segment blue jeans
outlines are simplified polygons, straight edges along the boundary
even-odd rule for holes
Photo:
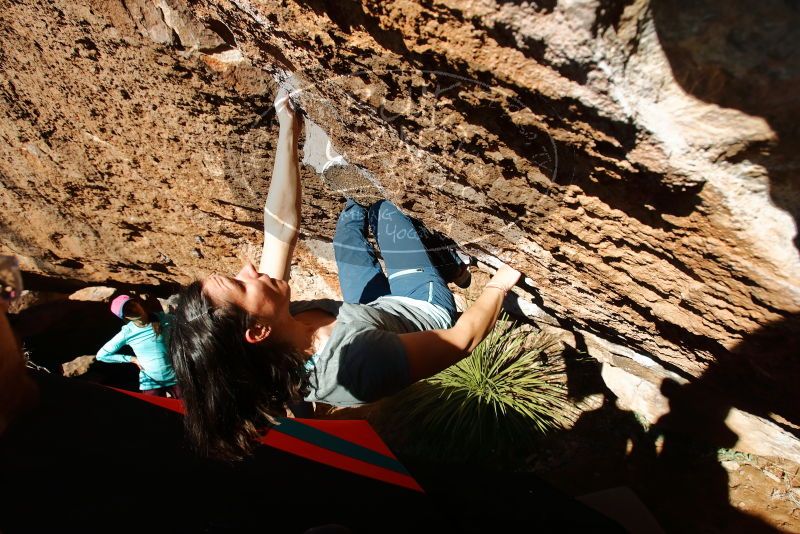
[[[403,296],[425,301],[438,305],[448,311],[455,321],[456,309],[453,295],[432,260],[411,220],[389,201],[381,200],[366,208],[349,199],[338,219],[333,244],[339,275],[340,285],[345,302],[366,304],[386,295]],[[374,249],[367,239],[367,228],[372,228],[387,269],[386,275],[382,270]]]

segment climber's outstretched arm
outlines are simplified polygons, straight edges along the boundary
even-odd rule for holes
[[[520,273],[513,268],[503,265],[486,286],[478,299],[469,309],[464,312],[452,328],[444,330],[431,330],[398,335],[405,349],[412,381],[425,379],[456,363],[471,353],[492,330],[500,312],[505,294],[519,279]]]
[[[298,236],[301,220],[301,186],[299,176],[298,139],[300,130],[298,114],[292,107],[286,91],[279,88],[274,105],[280,126],[272,177],[264,209],[264,245],[258,272],[288,281],[290,272],[291,259]]]

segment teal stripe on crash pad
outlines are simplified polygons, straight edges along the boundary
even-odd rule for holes
[[[337,453],[347,456],[402,474],[411,476],[400,462],[393,458],[389,457],[370,449],[338,437],[292,419],[281,417],[279,425],[274,425],[271,429]]]

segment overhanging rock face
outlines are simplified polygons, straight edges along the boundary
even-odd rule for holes
[[[136,283],[184,282],[214,270],[233,271],[239,254],[258,250],[261,209],[268,184],[276,126],[269,114],[276,79],[293,85],[309,118],[329,137],[333,151],[367,170],[386,196],[489,263],[500,259],[523,271],[534,286],[525,295],[562,328],[589,334],[650,357],[681,378],[710,377],[748,411],[780,420],[787,428],[800,424],[793,390],[800,381],[797,351],[800,273],[796,220],[800,200],[797,176],[800,75],[798,11],[784,3],[704,0],[687,7],[672,0],[497,2],[492,1],[306,2],[111,0],[94,2],[16,3],[0,11],[0,98],[2,251],[20,254],[27,269],[53,277]],[[331,237],[341,198],[325,188],[312,167],[304,167],[304,242],[298,259],[336,286],[327,260],[314,250]]]

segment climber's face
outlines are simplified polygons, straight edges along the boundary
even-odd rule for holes
[[[281,322],[289,314],[288,309],[290,298],[290,289],[287,282],[257,272],[251,262],[247,261],[239,272],[233,277],[214,274],[203,282],[203,291],[217,307],[226,304],[239,307],[261,323],[268,325]]]

